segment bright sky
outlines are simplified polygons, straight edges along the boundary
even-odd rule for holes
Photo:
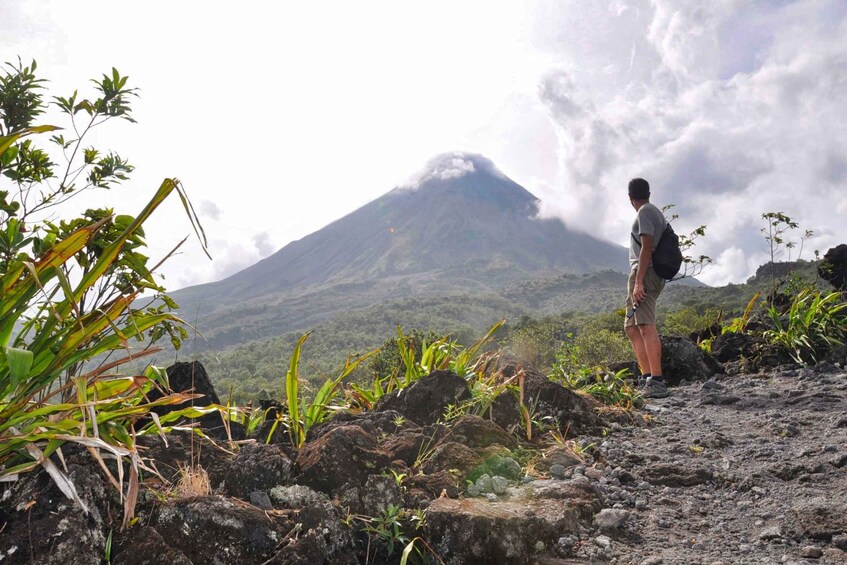
[[[18,0],[0,3],[0,60],[35,59],[53,94],[92,94],[88,80],[116,67],[141,91],[134,103],[136,124],[110,123],[93,142],[129,158],[137,167],[131,181],[98,201],[135,214],[167,175],[181,178],[201,216],[215,261],[208,262],[193,239],[163,270],[170,289],[224,278],[363,205],[415,175],[436,154],[457,150],[482,153],[514,180],[543,199],[545,215],[558,215],[572,226],[625,245],[633,213],[624,194],[627,180],[635,175],[650,179],[656,203],[676,203],[679,232],[707,223],[710,235],[698,249],[717,260],[701,277],[710,284],[744,281],[765,258],[759,218],[765,211],[783,211],[817,234],[806,246],[805,259],[847,238],[847,127],[847,3],[842,0],[756,1],[645,0],[593,2],[579,0],[375,2],[146,1],[140,2]],[[154,259],[191,231],[175,199],[146,228]],[[89,199],[75,204],[78,209],[98,202]]]

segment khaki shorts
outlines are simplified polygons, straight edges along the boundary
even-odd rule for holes
[[[649,266],[644,281],[645,296],[639,304],[633,316],[625,319],[624,327],[630,327],[638,325],[655,325],[656,321],[656,306],[658,297],[665,285],[665,280],[656,274],[652,266]],[[629,315],[632,311],[633,304],[632,297],[636,276],[637,269],[632,269],[630,273],[627,286],[626,309],[626,314]]]

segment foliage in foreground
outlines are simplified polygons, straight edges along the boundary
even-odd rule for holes
[[[115,117],[133,122],[129,101],[136,93],[116,70],[96,81],[97,98],[81,100],[76,91],[70,97],[55,97],[52,102],[72,125],[68,134],[55,133],[48,141],[66,160],[61,166],[54,163],[48,151],[34,143],[44,134],[61,130],[53,125],[32,125],[48,106],[42,98],[43,80],[35,77],[36,64],[20,64],[8,65],[0,79],[0,266],[0,474],[9,479],[40,466],[47,471],[65,495],[85,507],[70,480],[49,458],[69,442],[85,447],[97,461],[124,501],[124,526],[132,517],[138,492],[139,470],[144,466],[135,447],[138,434],[162,433],[180,416],[199,414],[190,408],[150,420],[138,430],[135,425],[155,406],[181,403],[194,396],[171,394],[150,403],[145,396],[155,388],[168,389],[166,373],[151,367],[143,375],[119,376],[113,371],[132,359],[156,351],[149,346],[168,335],[176,346],[183,335],[182,322],[169,311],[174,306],[154,277],[155,268],[147,265],[143,225],[162,202],[176,193],[202,241],[202,231],[179,181],[167,178],[137,216],[117,215],[110,209],[90,209],[70,220],[55,220],[56,207],[83,192],[94,189],[109,189],[127,179],[133,167],[119,155],[84,145],[88,132]],[[138,299],[144,291],[157,293],[161,307],[138,307]],[[129,342],[144,337],[148,340],[148,350],[132,353]],[[103,460],[117,461],[117,479]],[[124,462],[130,466],[125,479]]]
[[[773,305],[768,306],[767,312],[772,328],[765,331],[763,337],[771,343],[784,348],[795,361],[802,364],[817,362],[821,354],[831,347],[843,344],[847,333],[847,303],[840,292],[823,293],[817,290],[806,288],[791,297],[790,305],[785,313],[781,312],[779,308]]]

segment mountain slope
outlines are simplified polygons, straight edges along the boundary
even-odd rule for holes
[[[308,326],[342,311],[364,307],[398,297],[430,293],[489,292],[521,280],[611,269],[626,270],[625,248],[568,229],[560,220],[536,220],[539,199],[500,173],[489,160],[477,155],[451,154],[434,159],[416,182],[388,193],[318,231],[288,245],[266,259],[220,282],[183,289],[172,294],[185,311],[198,313],[198,326],[206,334],[230,337],[219,341],[231,343],[254,338],[242,335],[247,325],[250,334],[265,332],[271,335]]]

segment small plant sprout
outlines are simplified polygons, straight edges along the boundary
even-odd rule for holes
[[[399,473],[393,469],[389,469],[391,475],[398,487],[404,490],[403,484],[407,477],[407,473]]]
[[[395,428],[400,428],[406,424],[408,423],[408,419],[399,413],[398,415],[394,417],[393,422],[395,426]]]
[[[200,496],[209,496],[212,492],[211,483],[207,471],[199,465],[182,465],[179,470],[179,478],[175,486],[175,493],[178,498],[188,498]]]

